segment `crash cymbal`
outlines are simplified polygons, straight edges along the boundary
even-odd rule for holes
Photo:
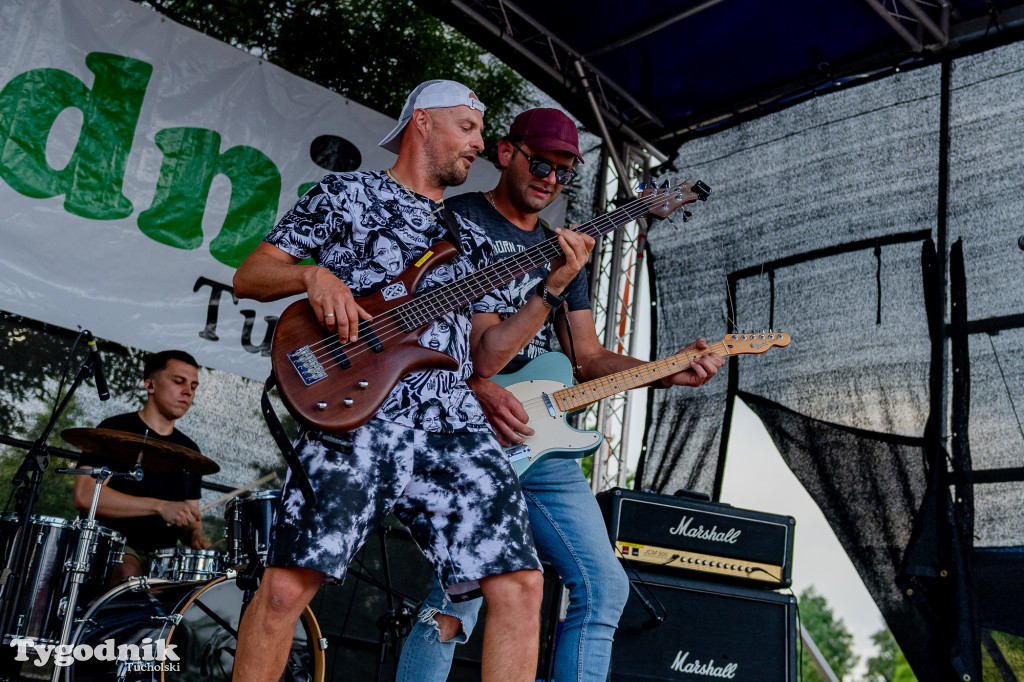
[[[61,432],[62,438],[70,444],[84,451],[105,458],[130,469],[139,464],[144,472],[181,473],[204,475],[216,473],[221,469],[214,461],[191,449],[174,443],[151,437],[147,438],[139,434],[104,428],[69,428]]]

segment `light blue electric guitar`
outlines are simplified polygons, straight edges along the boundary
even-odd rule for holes
[[[572,368],[569,359],[560,353],[551,352],[539,356],[515,372],[493,376],[492,380],[508,390],[521,401],[528,416],[528,425],[536,432],[522,443],[505,449],[518,476],[522,477],[530,467],[548,457],[580,458],[592,455],[604,439],[599,431],[584,431],[573,428],[566,422],[566,416],[606,397],[649,384],[690,367],[691,360],[706,352],[713,352],[725,357],[734,355],[763,353],[772,347],[786,347],[791,340],[788,334],[762,331],[755,333],[730,333],[721,342],[711,343],[705,351],[688,351],[576,385],[572,385]]]

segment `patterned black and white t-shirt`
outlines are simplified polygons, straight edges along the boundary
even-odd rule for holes
[[[267,236],[265,241],[300,259],[311,258],[319,265],[327,268],[347,284],[358,299],[382,288],[447,234],[443,226],[434,221],[429,211],[440,205],[416,194],[414,199],[382,171],[331,173],[306,193]],[[375,416],[383,420],[430,432],[491,431],[474,394],[464,382],[472,373],[469,345],[471,314],[469,305],[441,317],[418,338],[421,345],[448,353],[461,364],[458,371],[432,370],[413,372],[398,383]],[[427,275],[420,286],[420,293],[458,280],[491,263],[491,243],[477,226],[457,215],[461,254]],[[497,311],[503,304],[490,293],[474,305],[474,309]]]
[[[555,236],[553,231],[539,227],[531,231],[522,230],[504,217],[490,204],[484,193],[476,192],[451,197],[446,203],[451,209],[486,232],[493,245],[494,251],[492,257],[494,261],[514,256]],[[538,283],[550,274],[550,262],[532,271],[523,275],[499,290],[496,294],[504,303],[498,308],[488,307],[491,301],[486,301],[474,309],[480,312],[497,312],[502,321],[523,307],[535,293]],[[516,371],[538,356],[551,351],[556,337],[553,322],[554,315],[549,315],[542,327],[526,346],[507,364],[502,373]],[[591,310],[586,269],[582,269],[563,292],[570,311]]]

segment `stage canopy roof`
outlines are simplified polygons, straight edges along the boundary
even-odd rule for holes
[[[416,0],[424,7],[491,51],[555,98],[596,134],[594,111],[588,99],[588,88],[610,129],[669,154],[683,141],[844,86],[1020,38],[1024,1],[1014,0],[708,0],[551,2],[540,0]]]

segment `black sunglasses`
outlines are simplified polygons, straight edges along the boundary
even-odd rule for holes
[[[577,177],[577,173],[573,170],[556,168],[551,162],[541,158],[535,158],[528,155],[514,142],[509,143],[526,158],[529,164],[529,172],[539,178],[546,178],[553,170],[555,173],[555,183],[562,185],[569,185]]]

